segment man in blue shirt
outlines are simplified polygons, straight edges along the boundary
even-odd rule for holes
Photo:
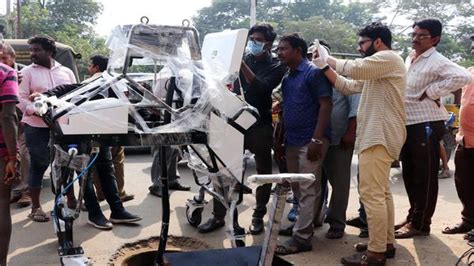
[[[296,34],[282,36],[278,45],[278,56],[290,69],[284,77],[282,82],[283,102],[283,119],[285,127],[285,139],[287,166],[289,173],[313,173],[316,177],[315,181],[291,183],[294,196],[299,199],[300,209],[299,217],[294,226],[292,237],[276,247],[276,253],[282,255],[292,254],[313,249],[311,242],[314,229],[313,221],[321,200],[321,185],[322,163],[329,145],[330,131],[329,124],[332,106],[331,98],[332,92],[332,87],[321,71],[306,59],[307,45],[305,41]]]

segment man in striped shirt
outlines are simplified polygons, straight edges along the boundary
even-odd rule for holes
[[[406,59],[407,75],[407,87],[405,101],[407,120],[406,126],[407,132],[407,138],[401,154],[404,184],[409,198],[410,206],[406,220],[396,226],[396,238],[408,238],[421,235],[429,235],[430,231],[431,219],[435,210],[438,192],[438,171],[440,158],[439,149],[439,144],[445,131],[444,121],[449,117],[439,98],[459,89],[468,84],[470,80],[469,72],[451,61],[436,51],[436,46],[440,41],[442,29],[442,23],[436,19],[424,19],[413,24],[412,43],[413,50]]]
[[[366,208],[369,231],[369,244],[357,244],[356,250],[368,250],[364,253],[342,258],[341,262],[346,265],[384,265],[386,259],[395,257],[394,236],[394,207],[392,195],[390,189],[389,175],[392,162],[397,159],[406,136],[404,98],[406,82],[406,70],[401,57],[391,50],[392,35],[388,27],[377,22],[364,27],[359,33],[358,50],[365,58],[352,60],[340,60],[329,56],[324,48],[319,47],[316,57],[313,61],[324,73],[337,90],[346,95],[361,92],[357,122],[355,150],[359,155],[359,168],[360,180],[359,184],[360,198]],[[352,77],[351,81],[343,76]]]
[[[11,186],[17,179],[16,171],[17,157],[17,127],[18,121],[16,113],[16,105],[18,102],[18,90],[17,75],[15,70],[4,64],[0,63],[0,126],[0,179],[0,265],[6,265],[7,256],[11,233],[10,197],[11,190]]]

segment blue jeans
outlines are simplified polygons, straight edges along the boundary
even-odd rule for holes
[[[41,128],[25,125],[25,140],[30,156],[29,179],[29,188],[41,188],[44,174],[48,167],[50,162],[50,151],[49,142],[50,132],[49,128]]]

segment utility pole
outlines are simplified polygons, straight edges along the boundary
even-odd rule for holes
[[[16,32],[16,39],[20,39],[21,37],[21,11],[20,13],[21,5],[21,0],[17,0],[17,18],[16,25],[17,23]]]
[[[254,26],[256,23],[256,8],[257,0],[250,0],[251,4],[250,9],[250,27]]]
[[[10,13],[11,0],[7,0],[6,3],[6,12],[7,18]]]

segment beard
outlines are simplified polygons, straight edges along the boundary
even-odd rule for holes
[[[363,56],[363,57],[367,57],[371,56],[377,52],[374,47],[373,41],[369,47],[368,47],[366,51],[364,51]]]

